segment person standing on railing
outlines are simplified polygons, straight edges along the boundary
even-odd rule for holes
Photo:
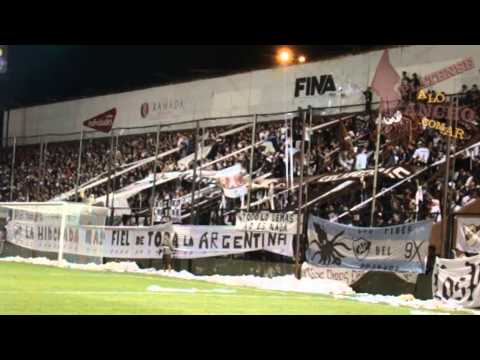
[[[418,92],[421,88],[421,82],[417,74],[415,72],[412,76],[411,85],[412,90],[411,93],[411,101],[414,102],[416,101]]]
[[[367,116],[371,116],[371,110],[373,95],[371,89],[371,87],[368,87],[364,93],[363,92],[365,99],[365,112],[369,115]]]

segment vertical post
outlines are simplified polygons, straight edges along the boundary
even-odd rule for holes
[[[46,154],[48,143],[48,137],[46,141],[44,139],[43,150],[43,162],[41,166],[41,179],[43,184],[45,185],[45,172],[46,174],[45,165],[47,160],[46,158]]]
[[[39,156],[38,173],[39,179],[41,175],[40,174],[42,170],[43,156],[44,140],[42,136],[40,136],[40,152]],[[36,201],[41,201],[40,196],[40,186],[37,186],[36,189]]]
[[[113,137],[113,130],[112,128],[111,134],[111,138],[110,155],[108,159],[108,181],[106,199],[106,207],[110,210],[111,209],[110,198],[110,194],[112,191],[112,179],[111,175],[112,171],[112,157]],[[110,216],[109,224],[111,226],[113,217],[110,211],[109,210]],[[113,204],[113,200],[112,198],[112,202]]]
[[[381,124],[382,120],[381,113],[379,110],[379,116],[377,120],[377,137],[376,141],[375,160],[375,168],[373,185],[372,204],[371,212],[370,225],[372,228],[374,225],[374,217],[376,206],[376,197],[378,177],[379,159],[380,146],[381,132]]]
[[[309,108],[309,140],[307,154],[307,175],[312,175],[314,174],[310,174],[309,168],[311,160],[311,150],[313,134],[311,130],[313,126],[313,109],[310,105]],[[309,191],[308,182],[305,189],[305,203],[308,203],[309,199]]]
[[[285,117],[285,140],[284,144],[285,148],[285,160],[284,158],[285,164],[285,168],[286,186],[288,190],[289,188],[289,161],[288,142],[288,120],[286,116]]]
[[[80,137],[78,160],[77,172],[75,188],[75,202],[78,202],[79,196],[79,190],[78,192],[79,187],[81,172],[81,161],[83,149],[83,142],[84,130],[82,126]]]
[[[10,202],[14,201],[13,200],[13,192],[15,177],[15,171],[16,151],[16,137],[15,135],[13,142],[13,152],[12,156],[11,173],[10,192]]]
[[[449,193],[450,167],[451,145],[451,138],[452,137],[448,136],[447,141],[447,149],[444,187],[443,209],[441,232],[443,256],[445,258],[450,258],[450,253],[448,237],[449,232],[448,231],[449,225],[448,221],[450,204],[449,203]],[[457,119],[458,105],[458,99],[455,99],[453,105],[456,109],[455,113]],[[449,127],[452,128],[452,123],[453,121],[452,116],[449,116]]]
[[[156,137],[155,155],[155,159],[153,162],[153,180],[151,198],[151,225],[155,224],[154,223],[154,215],[155,217],[154,211],[156,204],[155,205],[156,187],[157,163],[158,154],[159,150],[160,132],[161,126],[160,124],[157,128]]]
[[[60,263],[63,259],[64,243],[64,239],[66,223],[66,216],[67,216],[65,212],[62,212],[61,219],[60,235],[59,240],[59,246],[58,259],[59,265],[61,265]]]
[[[194,145],[194,156],[193,173],[192,186],[191,207],[191,224],[194,225],[196,224],[196,215],[195,198],[197,171],[198,151],[198,147],[199,125],[199,120],[197,120],[196,123],[196,129]]]
[[[191,208],[190,221],[192,225],[196,225],[197,221],[195,201],[195,196],[197,176],[197,170],[198,152],[198,148],[199,128],[200,124],[199,120],[196,120],[196,128],[194,146],[194,157],[193,172],[192,185]],[[193,262],[190,258],[188,261],[188,270],[191,274],[193,271]]]
[[[111,171],[110,172],[114,175],[116,171],[114,160],[115,160],[114,155],[114,135],[115,129],[111,129],[111,139],[110,160],[110,167]],[[114,176],[112,177],[111,178],[111,189],[112,197],[111,214],[111,218],[110,223],[113,225],[115,206],[114,200],[115,186],[115,181],[116,177]]]
[[[295,185],[294,180],[294,170],[293,151],[294,146],[293,139],[293,118],[290,118],[290,122],[289,130],[290,128],[289,147],[289,151],[290,171],[290,181],[292,189]]]
[[[251,150],[250,157],[249,186],[247,198],[247,212],[250,212],[251,196],[252,187],[253,183],[253,169],[255,152],[256,134],[256,128],[258,119],[258,115],[254,115],[252,129],[252,135]]]
[[[301,280],[300,257],[300,242],[303,237],[301,234],[301,226],[304,222],[304,218],[302,217],[303,197],[303,185],[304,171],[305,149],[305,113],[301,112],[300,114],[302,119],[302,129],[301,152],[300,180],[298,195],[298,202],[297,229],[296,236],[297,240],[296,245],[295,270],[295,275],[297,279]]]

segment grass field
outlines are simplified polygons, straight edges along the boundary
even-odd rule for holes
[[[177,315],[198,314],[238,315],[249,314],[272,314],[279,315],[324,314],[334,315],[367,314],[376,315],[385,314],[410,315],[412,309],[378,304],[367,304],[351,300],[335,299],[329,296],[259,290],[248,288],[227,286],[199,281],[183,280],[163,277],[136,274],[82,271],[35,265],[12,263],[0,263],[0,314],[139,314]],[[146,289],[153,285],[161,287],[162,292],[151,292]]]

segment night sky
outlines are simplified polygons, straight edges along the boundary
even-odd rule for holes
[[[224,75],[240,72],[275,67],[275,53],[278,45],[233,45],[215,46],[209,45],[179,46],[99,46],[10,45],[8,51],[8,73],[0,76],[0,108],[10,108],[48,103],[76,98],[106,94],[179,82]],[[344,54],[360,52],[382,46],[366,45],[296,45],[291,47],[299,54],[305,54],[310,61]]]

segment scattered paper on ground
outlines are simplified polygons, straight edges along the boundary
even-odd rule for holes
[[[43,258],[32,258],[10,257],[0,259],[0,261],[9,262],[25,263],[50,266],[59,266],[63,268],[92,271],[104,271],[126,273],[136,273],[176,278],[188,280],[200,280],[230,286],[243,286],[266,290],[332,295],[336,298],[353,300],[368,303],[380,303],[389,305],[410,307],[419,310],[452,311],[466,311],[480,315],[480,311],[476,311],[462,308],[452,303],[445,303],[435,300],[417,300],[410,294],[395,296],[360,294],[355,293],[351,287],[340,281],[319,279],[311,279],[305,278],[298,280],[292,275],[288,275],[269,278],[250,275],[238,276],[225,276],[221,275],[205,276],[196,276],[184,270],[179,272],[150,269],[140,269],[135,262],[113,262],[101,265],[93,264],[75,264],[64,261],[60,262]],[[202,292],[197,289],[175,289],[163,288],[157,285],[152,285],[146,290],[150,292],[182,292],[189,293]],[[231,289],[214,289],[209,292],[227,292]],[[417,315],[428,315],[433,313],[423,313],[419,311],[415,313],[411,313]]]

